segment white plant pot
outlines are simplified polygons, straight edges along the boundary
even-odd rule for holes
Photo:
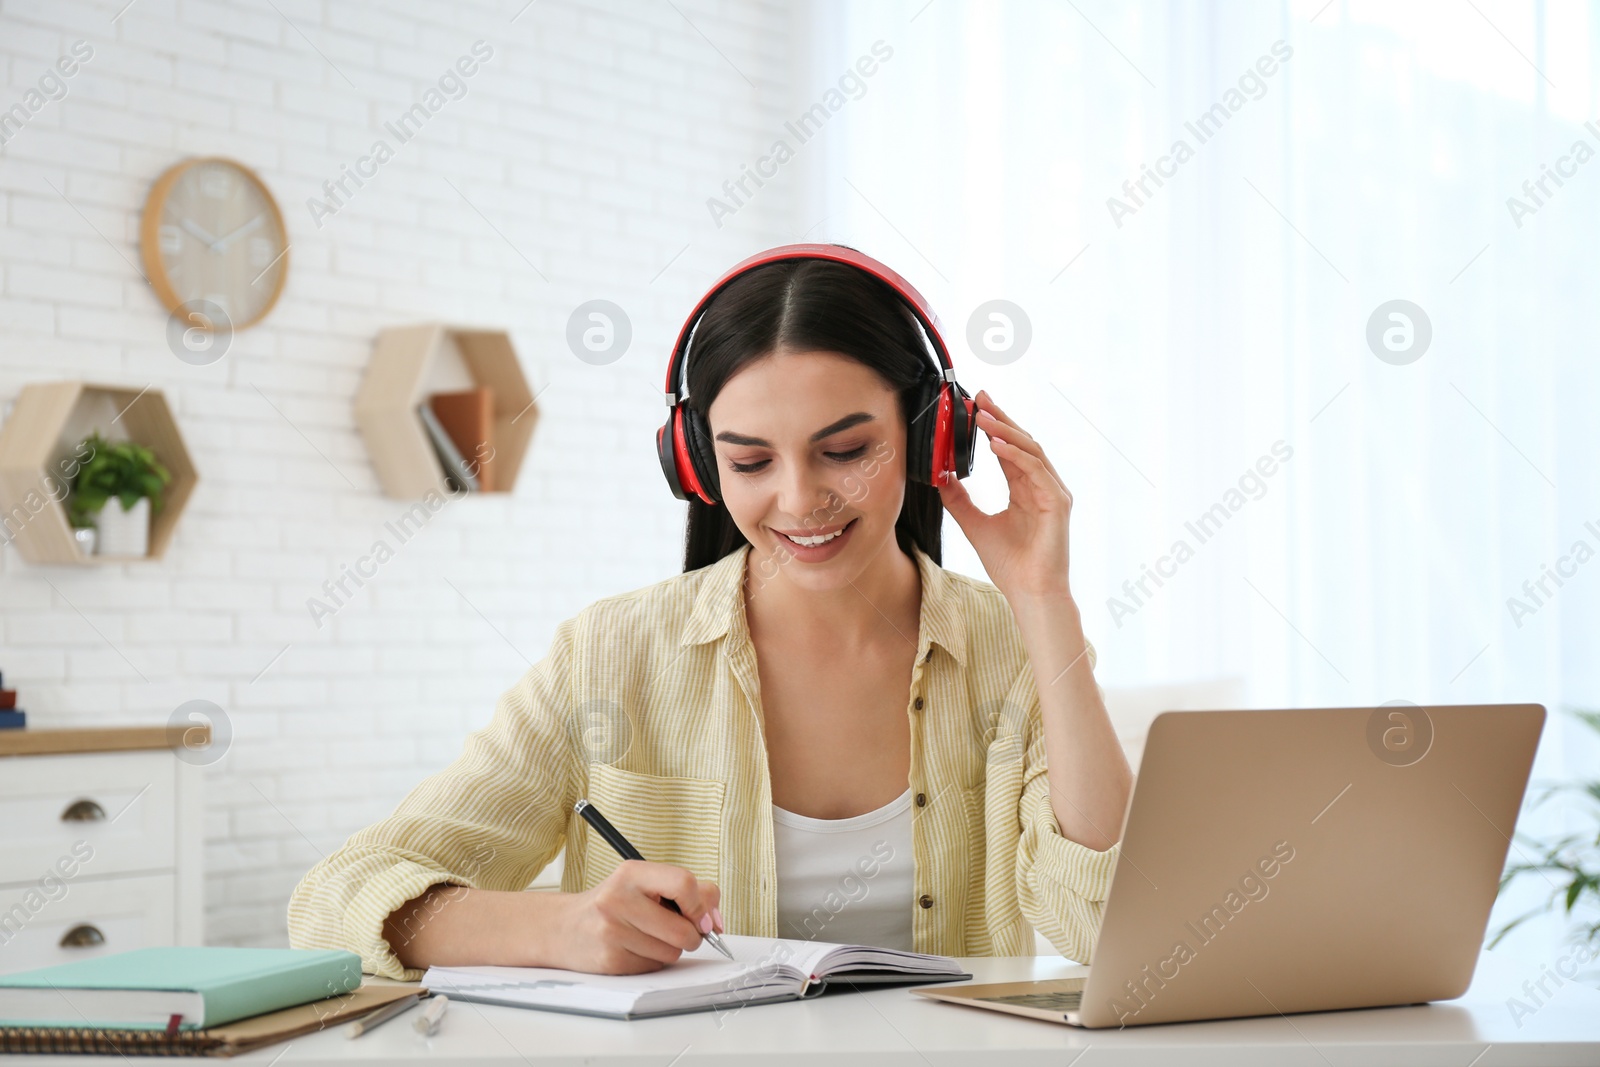
[[[72,532],[80,555],[87,556],[94,555],[97,542],[98,532],[94,526],[74,527]]]
[[[101,509],[96,518],[98,533],[95,551],[97,555],[142,557],[148,555],[150,523],[150,500],[142,497],[131,509],[124,511],[120,501],[113,496]]]

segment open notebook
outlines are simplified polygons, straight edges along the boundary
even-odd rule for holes
[[[429,967],[422,981],[428,989],[455,999],[624,1019],[633,1019],[807,998],[820,995],[830,981],[866,984],[963,980],[973,978],[953,958],[870,946],[723,934],[722,939],[736,959],[729,962],[706,943],[657,971],[636,975],[599,975],[560,969],[486,966],[472,967]]]

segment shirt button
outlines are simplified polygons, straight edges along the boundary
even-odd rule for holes
[[[918,807],[922,807],[926,806],[926,797],[925,793],[920,792],[916,794],[915,802]]]
[[[933,904],[933,900],[931,896],[927,894],[924,894],[919,897],[918,902],[923,909],[931,908]]]
[[[913,708],[919,711],[923,709],[924,705],[924,698],[919,696],[914,701]]]

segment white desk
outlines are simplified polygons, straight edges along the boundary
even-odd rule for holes
[[[439,1034],[430,1039],[413,1032],[407,1015],[351,1041],[339,1027],[221,1062],[297,1066],[406,1062],[514,1067],[585,1064],[591,1067],[688,1067],[693,1064],[825,1064],[829,1067],[943,1067],[960,1064],[1072,1065],[1157,1064],[1299,1067],[1393,1064],[1451,1067],[1600,1065],[1600,991],[1567,982],[1519,1030],[1505,1003],[1531,977],[1509,961],[1485,952],[1469,992],[1459,1000],[1419,1006],[1090,1031],[926,1000],[901,987],[825,994],[811,1001],[750,1006],[721,1016],[710,1012],[629,1022],[452,1001]],[[1057,957],[978,957],[962,960],[977,982],[1076,976],[1086,971]],[[123,1064],[118,1057],[15,1056],[8,1062],[51,1067],[73,1062]]]

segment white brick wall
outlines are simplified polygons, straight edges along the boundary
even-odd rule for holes
[[[69,378],[156,385],[174,405],[202,480],[164,562],[79,569],[29,566],[9,547],[0,554],[0,666],[36,725],[163,720],[185,700],[208,698],[227,710],[235,735],[230,751],[207,771],[207,941],[284,945],[284,902],[301,873],[351,832],[388,812],[411,785],[455,756],[466,731],[488,722],[495,697],[547,649],[555,624],[595,598],[666,578],[681,565],[682,506],[665,490],[653,450],[665,349],[703,286],[743,255],[801,233],[793,174],[780,175],[719,231],[704,201],[777,135],[790,110],[791,13],[779,2],[716,0],[596,4],[549,0],[492,3],[275,0],[276,7],[243,0],[138,0],[113,21],[126,0],[0,2],[0,108],[10,108],[77,39],[95,54],[0,152],[0,415],[27,381]],[[304,602],[369,546],[406,503],[382,497],[352,418],[352,400],[379,327],[431,318],[511,328],[543,412],[515,497],[453,501],[320,631]],[[276,310],[211,367],[189,366],[167,350],[164,314],[136,269],[138,216],[152,180],[178,158],[225,154],[259,170],[283,208],[293,243],[288,287]],[[493,59],[335,216],[316,229],[305,204],[478,38],[494,47]],[[614,365],[593,368],[566,351],[563,329],[572,307],[598,296],[619,302],[634,320],[633,348]]]

